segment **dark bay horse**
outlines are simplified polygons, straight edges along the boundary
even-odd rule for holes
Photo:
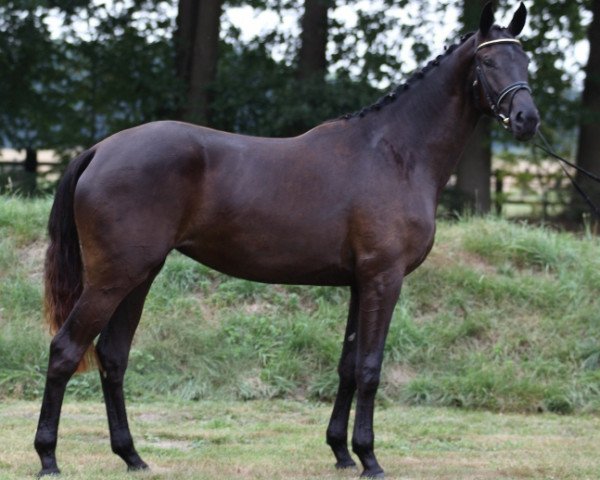
[[[527,84],[527,57],[515,37],[522,31],[527,12],[522,3],[507,29],[496,26],[490,4],[483,9],[479,30],[466,37],[393,92],[362,112],[323,124],[298,137],[282,139],[252,138],[176,122],[156,122],[117,133],[87,150],[70,164],[59,186],[49,220],[50,243],[46,261],[46,310],[56,334],[51,343],[47,380],[35,443],[42,465],[41,475],[58,473],[55,451],[61,406],[66,385],[97,336],[96,351],[109,424],[112,450],[132,469],[148,468],[135,449],[126,418],[123,383],[130,348],[148,290],[169,254],[174,249],[206,265],[236,277],[270,283],[350,286],[351,297],[339,369],[339,387],[326,437],[340,468],[355,466],[347,445],[349,411],[356,393],[356,413],[351,447],[364,467],[363,477],[383,477],[383,472],[374,455],[373,412],[387,330],[404,278],[424,261],[433,244],[438,198],[481,114],[489,114],[501,120],[518,140],[533,137],[540,121]]]

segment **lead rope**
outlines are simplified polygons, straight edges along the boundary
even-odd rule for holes
[[[533,145],[552,157],[560,161],[561,168],[569,179],[576,190],[586,202],[596,217],[596,218],[600,219],[600,210],[576,181],[573,175],[572,176],[566,168],[565,164],[575,169],[589,178],[599,183],[600,183],[600,177],[573,163],[560,156],[554,151],[545,137],[538,128],[537,135],[545,145],[541,145],[537,142],[533,142]]]

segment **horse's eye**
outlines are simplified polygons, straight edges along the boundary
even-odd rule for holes
[[[488,58],[484,58],[483,60],[483,64],[488,67],[494,68],[496,66],[493,60],[492,60]]]

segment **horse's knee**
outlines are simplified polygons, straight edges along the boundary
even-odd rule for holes
[[[376,392],[380,383],[381,364],[378,362],[365,362],[358,366],[355,373],[357,386],[358,390],[364,393],[372,393]]]
[[[344,364],[340,363],[337,370],[338,376],[339,377],[340,387],[345,388],[351,388],[355,387],[356,383],[356,375],[354,365]]]
[[[355,379],[356,361],[356,353],[355,349],[348,349],[347,352],[345,347],[337,367],[337,371],[341,384],[350,384],[354,383]]]

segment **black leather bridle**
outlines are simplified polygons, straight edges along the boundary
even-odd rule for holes
[[[493,115],[506,129],[510,128],[510,119],[513,100],[517,92],[521,90],[527,90],[530,94],[532,91],[528,83],[523,81],[516,82],[506,87],[499,93],[495,93],[491,87],[485,74],[479,58],[475,56],[475,64],[476,62],[475,72],[476,78],[473,84],[476,102],[479,104],[479,90],[478,86],[481,85],[484,95]],[[476,54],[480,49],[499,44],[516,44],[521,45],[520,41],[516,39],[506,38],[484,42],[477,46],[475,53]],[[504,115],[501,111],[501,104],[507,97],[509,99],[507,115]]]

